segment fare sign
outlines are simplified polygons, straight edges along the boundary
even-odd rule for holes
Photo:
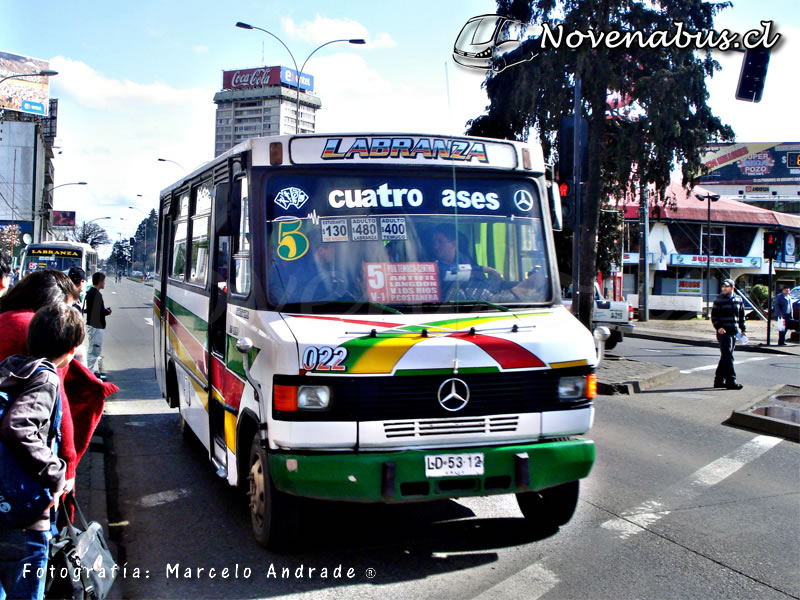
[[[418,262],[414,263],[364,263],[365,278],[367,285],[369,300],[373,302],[384,303],[410,303],[439,302],[439,282],[437,266],[435,262]]]

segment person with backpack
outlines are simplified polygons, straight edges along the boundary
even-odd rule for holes
[[[60,380],[56,369],[68,366],[85,335],[82,317],[68,305],[59,303],[46,305],[35,313],[28,327],[27,344],[29,356],[14,354],[0,363],[0,392],[5,393],[6,407],[0,425],[0,440],[9,451],[3,454],[0,471],[3,475],[0,485],[9,484],[6,474],[12,472],[11,460],[16,460],[18,467],[52,493],[52,500],[41,514],[33,515],[33,520],[16,528],[0,527],[0,581],[3,591],[0,597],[31,599],[41,599],[44,595],[45,577],[39,575],[46,572],[49,544],[54,516],[61,496],[70,490],[72,480],[66,479],[67,464],[58,454],[59,429],[61,419]],[[3,511],[11,519],[13,506]]]

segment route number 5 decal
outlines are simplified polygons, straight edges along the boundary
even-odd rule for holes
[[[309,346],[305,351],[303,355],[302,368],[308,371],[346,371],[346,366],[342,364],[346,359],[348,355],[347,349],[341,347],[334,348],[328,347],[317,347]]]
[[[297,220],[292,221],[280,221],[278,224],[278,239],[277,254],[283,260],[289,261],[298,259],[305,255],[310,246],[308,237],[300,231],[303,221]]]

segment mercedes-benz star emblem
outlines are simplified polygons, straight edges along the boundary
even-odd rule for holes
[[[467,385],[463,380],[456,378],[451,378],[444,381],[440,386],[438,392],[438,397],[440,405],[446,410],[452,412],[458,411],[465,407],[469,400],[469,389]]]
[[[533,206],[533,199],[530,193],[526,190],[519,189],[515,192],[514,197],[514,202],[518,209],[524,212],[528,212],[532,210]]]

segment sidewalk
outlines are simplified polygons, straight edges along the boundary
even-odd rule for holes
[[[630,337],[712,346],[717,347],[716,335],[710,321],[703,319],[681,320],[662,320],[656,319],[643,322],[635,322],[635,328],[633,334],[626,334]],[[767,339],[767,323],[760,320],[754,320],[746,322],[746,334],[749,339],[748,345],[737,344],[736,351],[749,351],[768,352],[800,356],[800,344],[790,341],[791,332],[786,333],[787,346],[777,347],[778,333],[773,320],[771,328],[770,345],[766,345]]]

